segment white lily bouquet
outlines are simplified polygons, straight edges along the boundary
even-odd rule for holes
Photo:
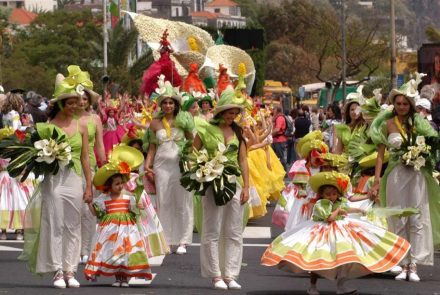
[[[408,137],[411,138],[404,141],[398,152],[402,163],[407,166],[412,166],[415,170],[419,170],[427,165],[429,161],[429,157],[431,156],[431,146],[426,143],[424,136],[416,136],[412,137]]]
[[[71,147],[68,142],[66,134],[60,132],[52,125],[44,123],[37,123],[36,130],[32,133],[26,133],[18,131],[1,140],[0,145],[0,158],[11,159],[7,169],[11,177],[16,177],[22,174],[21,181],[26,179],[30,172],[34,173],[37,178],[41,175],[56,174],[60,167],[71,165],[72,156],[71,151]]]
[[[225,145],[219,142],[218,149],[214,156],[209,156],[208,151],[204,148],[198,151],[194,150],[188,155],[187,155],[182,163],[182,176],[180,180],[182,186],[187,190],[191,192],[198,192],[202,195],[205,195],[207,189],[212,186],[214,196],[216,205],[220,206],[224,205],[232,199],[235,194],[237,186],[237,179],[241,174],[238,166],[232,161],[227,158],[225,154],[233,152],[238,148],[232,145],[225,146]]]

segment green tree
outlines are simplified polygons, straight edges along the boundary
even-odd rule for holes
[[[437,43],[435,42],[440,42],[440,30],[437,29],[432,26],[428,26],[425,31],[425,32],[427,36],[429,41],[432,42]]]

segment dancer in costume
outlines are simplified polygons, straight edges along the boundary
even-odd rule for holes
[[[157,98],[157,104],[161,107],[161,111],[151,123],[145,138],[149,145],[146,159],[144,169],[149,177],[154,179],[158,198],[157,207],[158,214],[163,226],[168,245],[177,247],[176,254],[186,254],[186,245],[191,244],[192,240],[193,224],[193,209],[192,194],[188,192],[181,186],[180,181],[181,174],[179,166],[179,162],[181,155],[184,151],[185,142],[193,138],[194,121],[192,117],[189,113],[180,111],[181,105],[181,98],[177,93],[169,81],[164,81],[161,75],[159,83],[162,88],[159,90],[160,94]]]
[[[115,287],[129,287],[128,278],[133,277],[151,279],[152,275],[148,261],[146,245],[136,222],[136,214],[139,214],[139,209],[144,209],[143,204],[138,202],[134,196],[123,194],[124,185],[129,179],[131,169],[135,169],[141,165],[144,159],[142,153],[131,147],[115,148],[110,157],[109,163],[100,168],[95,175],[92,183],[104,193],[93,201],[93,205],[90,205],[90,209],[100,220],[97,232],[96,241],[84,271],[86,279],[95,279],[98,275],[115,276],[116,281],[111,285]]]
[[[32,180],[27,180],[21,184],[17,179],[10,177],[6,170],[8,163],[8,159],[0,159],[0,213],[0,228],[2,232],[0,239],[7,240],[6,229],[15,229],[17,234],[15,239],[19,240],[23,240],[23,225],[25,209],[33,192],[33,187]],[[8,128],[12,133],[17,130],[21,131],[27,128],[21,125],[20,115],[24,109],[24,102],[20,94],[9,92],[6,96],[3,104],[1,108],[4,131],[6,133]]]
[[[398,89],[393,89],[389,95],[389,102],[394,106],[394,110],[381,113],[373,122],[370,132],[372,138],[378,149],[374,182],[372,189],[372,197],[380,197],[380,203],[384,206],[400,208],[413,207],[419,210],[420,214],[402,218],[393,217],[388,220],[390,230],[408,240],[412,246],[410,253],[402,262],[402,272],[395,278],[399,280],[409,280],[417,283],[420,279],[417,273],[417,264],[428,265],[434,265],[434,248],[440,247],[440,190],[432,175],[433,166],[431,162],[432,155],[420,155],[418,160],[408,160],[404,155],[410,146],[416,146],[420,147],[436,141],[431,147],[438,145],[438,133],[434,131],[428,121],[416,113],[415,98],[417,91],[417,86],[421,79],[419,74],[415,80],[411,80]],[[380,177],[386,148],[390,151],[390,159],[383,177]],[[420,136],[415,143],[416,136]]]
[[[203,222],[201,238],[201,247],[200,251],[202,276],[211,278],[214,288],[223,290],[230,289],[242,289],[236,281],[239,275],[241,266],[243,246],[243,205],[249,200],[249,183],[248,168],[246,156],[246,146],[241,129],[234,121],[243,108],[243,100],[236,97],[233,88],[229,86],[222,94],[214,112],[214,119],[208,124],[198,130],[198,134],[194,141],[194,148],[199,150],[203,147],[207,150],[209,155],[214,156],[219,144],[230,145],[237,147],[230,152],[225,154],[227,158],[235,163],[236,167],[240,168],[242,176],[238,182],[234,196],[225,204],[218,206],[215,201],[212,185],[208,188],[206,195],[202,197],[203,213]]]
[[[315,191],[314,193],[307,184],[310,177],[316,174],[320,171],[320,167],[325,163],[322,157],[323,154],[328,153],[328,146],[323,141],[323,134],[319,131],[313,131],[300,139],[297,144],[297,153],[303,160],[297,160],[292,166],[290,173],[295,182],[294,186],[297,190],[297,194],[295,195],[293,200],[290,200],[290,209],[285,229],[288,230],[296,226],[302,222],[310,219],[312,212],[313,206],[317,200]],[[291,188],[284,192],[286,194],[294,194],[296,191]],[[285,199],[292,199],[292,195],[286,195]]]
[[[103,134],[103,140],[105,152],[106,156],[110,153],[114,146],[118,145],[121,141],[123,136],[126,132],[126,131],[121,124],[118,114],[118,110],[113,107],[108,107],[106,110],[104,115],[102,119],[104,131]]]
[[[91,109],[92,105],[97,102],[99,95],[91,89],[85,89],[84,93],[79,102],[77,115],[80,117],[81,123],[88,130],[89,154],[89,158],[92,175],[96,172],[97,166],[97,162],[99,162],[101,167],[106,161],[106,157],[103,140],[103,127],[100,118],[96,114],[92,114]],[[89,253],[91,248],[92,239],[96,231],[96,218],[91,213],[87,204],[83,204],[81,215],[81,254],[80,263],[84,264],[87,262]],[[96,148],[96,153],[98,156],[98,161],[97,160],[95,154],[95,146]]]
[[[10,176],[7,170],[9,160],[0,158],[0,228],[2,229],[2,233],[0,237],[1,241],[7,239],[6,229],[15,229],[17,234],[16,237],[17,240],[23,240],[23,229],[25,210],[29,199],[33,192],[33,187],[32,183],[22,183],[17,179]],[[0,140],[13,134],[15,130],[9,126],[0,130]]]
[[[213,105],[213,95],[215,95],[214,93],[210,92],[210,93],[203,96],[198,102],[198,104],[200,108],[200,117],[206,120],[207,121],[211,120],[213,117],[212,111]]]
[[[307,294],[319,295],[319,292],[316,285],[318,276],[337,281],[337,294],[352,294],[357,291],[344,286],[346,280],[363,276],[376,272],[380,273],[387,271],[400,262],[410,249],[410,244],[404,239],[382,228],[377,227],[367,222],[347,217],[347,213],[354,212],[363,212],[363,210],[348,208],[347,199],[343,197],[349,187],[350,181],[347,175],[336,172],[321,172],[311,177],[309,182],[313,191],[318,194],[319,199],[314,206],[313,210],[312,219],[299,224],[285,232],[274,240],[262,256],[261,263],[266,266],[276,266],[281,269],[298,273],[311,273],[311,284]]]
[[[361,106],[361,100],[356,98],[350,100],[345,104],[344,109],[344,124],[334,124],[333,126],[335,130],[333,133],[333,146],[332,153],[339,154],[344,152],[348,153],[348,147],[352,137],[358,132],[365,133],[367,127],[364,119],[363,119],[360,106]]]
[[[79,66],[68,66],[69,77],[64,78],[62,74],[57,74],[54,97],[51,101],[51,109],[49,113],[50,123],[41,123],[36,127],[41,129],[46,128],[51,131],[56,130],[58,134],[65,134],[70,145],[73,165],[61,167],[56,175],[47,175],[40,185],[40,193],[37,197],[41,198],[41,225],[39,231],[39,236],[34,242],[38,242],[38,247],[27,245],[25,240],[25,250],[21,256],[23,260],[28,260],[31,271],[41,274],[54,273],[53,284],[55,288],[76,287],[80,286],[79,282],[74,278],[75,272],[80,258],[81,240],[81,211],[83,202],[89,203],[92,199],[91,169],[89,161],[87,129],[83,127],[75,117],[82,89],[87,88],[91,89],[93,85],[87,72],[81,71]],[[85,182],[85,188],[81,185],[84,176]],[[27,250],[33,251],[28,254]]]

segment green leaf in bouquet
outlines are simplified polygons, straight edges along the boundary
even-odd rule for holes
[[[214,179],[213,184],[213,191],[215,202],[217,206],[222,206],[228,203],[234,196],[236,192],[236,187],[237,189],[236,183],[230,183],[227,179],[227,177],[224,173],[221,177]],[[222,180],[223,182],[223,187],[221,184]]]

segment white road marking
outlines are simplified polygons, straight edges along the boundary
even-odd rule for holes
[[[270,245],[268,244],[243,244],[244,247],[267,247]],[[193,243],[189,246],[199,247],[200,245],[200,243]]]
[[[17,252],[21,252],[22,250],[21,248],[17,248],[13,247],[5,246],[0,245],[0,251],[6,251]]]
[[[156,276],[156,274],[154,273],[152,274],[153,278],[150,280],[134,278],[131,278],[129,281],[129,285],[146,285],[150,285]]]
[[[246,227],[243,233],[243,238],[246,239],[250,239],[265,238],[270,239],[271,237],[271,228],[269,227]]]
[[[161,266],[165,257],[165,255],[160,255],[162,256],[158,256],[149,258],[148,259],[150,266]]]

